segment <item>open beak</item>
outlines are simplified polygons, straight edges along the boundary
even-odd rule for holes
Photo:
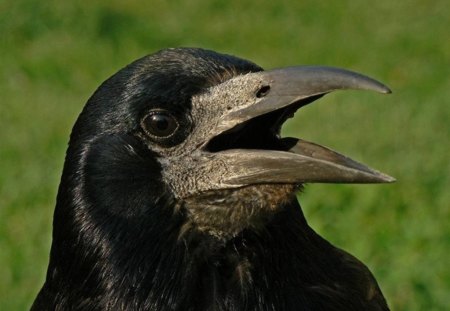
[[[388,87],[366,76],[347,70],[329,67],[301,66],[253,73],[235,78],[245,91],[254,97],[243,105],[236,106],[222,116],[215,129],[210,132],[212,136],[204,148],[212,159],[225,165],[227,169],[220,183],[225,187],[237,187],[245,185],[267,183],[381,183],[394,182],[394,178],[370,168],[323,146],[295,138],[280,138],[280,130],[283,123],[298,109],[332,91],[345,89],[370,90],[382,93],[391,93]],[[221,93],[220,84],[214,91]],[[224,87],[229,93],[229,87]]]

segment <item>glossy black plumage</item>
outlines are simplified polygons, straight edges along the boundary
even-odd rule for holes
[[[237,58],[199,49],[169,49],[141,59],[126,67],[101,85],[90,99],[73,128],[58,194],[54,218],[53,241],[46,281],[31,310],[389,310],[377,284],[368,269],[354,257],[336,248],[320,237],[307,224],[294,193],[301,185],[252,185],[236,188],[199,191],[198,195],[185,191],[184,178],[168,176],[169,159],[182,159],[191,155],[182,151],[191,146],[189,141],[198,127],[193,116],[195,107],[192,98],[235,76],[263,70],[257,65]],[[170,137],[162,139],[151,138],[143,129],[141,121],[148,112],[166,108],[179,121],[179,130]],[[261,141],[252,140],[252,148],[280,148],[255,123],[247,130],[259,132]],[[229,143],[247,146],[250,140],[245,137]],[[217,212],[210,207],[217,204]]]

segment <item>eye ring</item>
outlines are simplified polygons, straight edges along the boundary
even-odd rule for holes
[[[156,110],[153,110],[144,117],[141,122],[141,126],[144,131],[147,135],[157,139],[165,139],[170,137],[175,134],[179,127],[179,123],[175,117],[169,112],[165,110],[160,109]]]

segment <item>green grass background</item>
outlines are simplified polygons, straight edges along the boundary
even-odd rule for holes
[[[267,68],[301,64],[320,64],[344,67],[368,74],[388,84],[395,92],[388,96],[363,92],[346,92],[331,94],[318,102],[301,110],[285,129],[286,133],[324,144],[396,177],[398,183],[386,185],[309,185],[300,198],[310,224],[330,241],[354,254],[369,266],[376,276],[393,310],[445,310],[450,308],[450,216],[449,143],[450,121],[450,14],[446,0],[424,1],[417,0],[339,1],[224,1],[210,0],[188,1],[53,1],[14,0],[0,3],[0,310],[26,310],[31,304],[44,279],[51,239],[51,219],[65,151],[71,127],[87,99],[101,82],[132,60],[165,47],[188,46],[203,47],[248,58]]]

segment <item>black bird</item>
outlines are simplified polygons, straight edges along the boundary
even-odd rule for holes
[[[325,147],[299,139],[280,137],[280,127],[296,110],[337,89],[365,89],[388,94],[390,89],[370,78],[347,70],[328,67],[294,67],[266,71],[249,61],[203,49],[180,48],[163,50],[133,62],[103,83],[88,101],[73,128],[58,193],[53,226],[53,239],[46,281],[32,306],[33,310],[388,310],[385,300],[372,274],[360,261],[321,238],[308,226],[295,194],[306,182],[367,183],[392,182],[393,178],[373,170]]]

